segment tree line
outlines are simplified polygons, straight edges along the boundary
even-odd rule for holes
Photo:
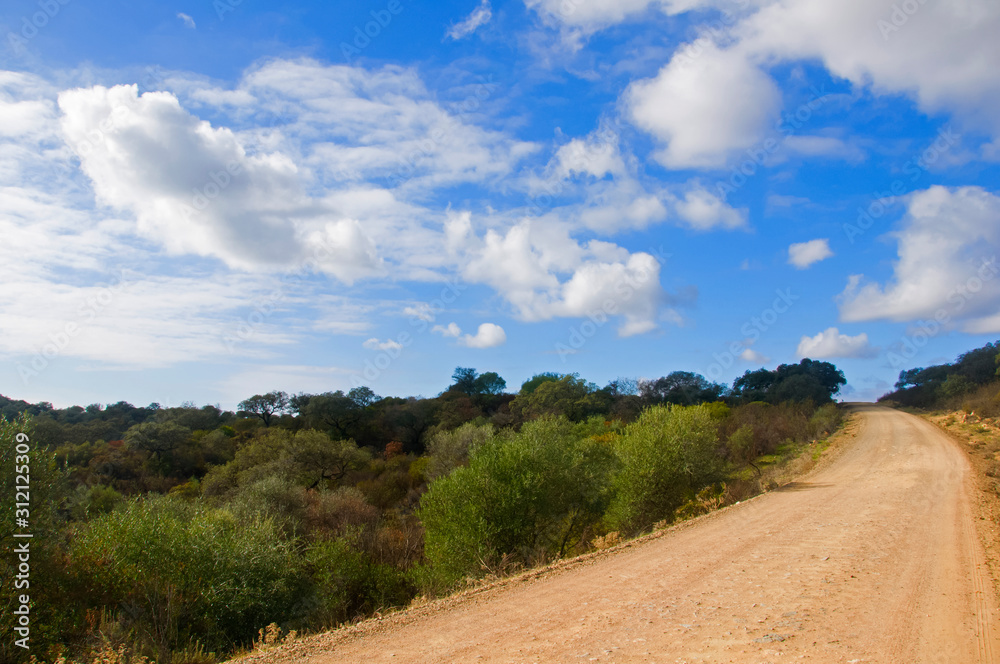
[[[760,464],[779,449],[825,436],[836,427],[840,415],[831,400],[846,380],[832,363],[807,361],[745,373],[730,387],[681,370],[654,380],[616,379],[601,388],[575,374],[539,373],[511,393],[500,375],[458,366],[447,389],[432,398],[381,397],[366,387],[315,394],[272,392],[249,396],[232,412],[214,406],[136,407],[125,402],[62,409],[0,397],[0,463],[10,469],[13,435],[23,431],[32,441],[34,621],[32,654],[47,662],[61,656],[96,657],[108,649],[172,664],[206,664],[246,646],[272,621],[286,630],[319,631],[388,607],[404,605],[418,595],[444,593],[473,579],[584,552],[606,537],[631,536],[698,511],[707,492],[722,501],[743,499],[759,489]],[[0,642],[0,660],[24,662],[24,652]],[[13,496],[13,475],[3,473],[0,491]],[[12,628],[12,606],[3,606],[3,631]],[[4,501],[3,523],[13,524],[12,502]],[[9,525],[0,535],[4,546],[13,542]],[[6,576],[12,561],[7,556],[0,563]]]

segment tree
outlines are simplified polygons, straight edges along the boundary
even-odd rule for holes
[[[676,371],[667,376],[651,381],[644,381],[639,385],[640,393],[644,400],[651,404],[664,403],[669,403],[681,405],[696,405],[701,403],[717,401],[726,388],[722,385],[710,382],[702,375],[690,372]]]
[[[191,430],[172,422],[147,422],[131,427],[125,434],[124,441],[130,448],[146,452],[155,457],[160,457],[168,455],[176,451],[190,440]]]
[[[745,402],[764,401],[771,403],[779,403],[785,401],[812,401],[817,404],[822,404],[832,401],[833,396],[847,383],[843,372],[831,363],[804,358],[799,364],[781,364],[773,372],[764,368],[754,371],[747,371],[733,383],[733,396]]]
[[[241,411],[249,413],[258,417],[263,421],[265,427],[269,427],[272,418],[275,414],[279,414],[287,410],[289,403],[289,397],[284,391],[273,391],[262,395],[255,395],[246,400],[242,401],[238,406]]]
[[[302,475],[306,486],[310,489],[316,488],[323,481],[340,482],[352,470],[363,467],[370,458],[369,454],[358,447],[353,440],[331,440],[326,434],[313,430],[305,430],[296,433],[294,437],[285,444],[287,452]]]
[[[761,401],[766,401],[768,392],[776,380],[775,372],[763,368],[753,371],[747,370],[744,374],[735,380],[733,384],[733,395],[746,402]]]
[[[479,377],[477,371],[472,368],[456,367],[452,377],[453,383],[449,389],[457,391],[465,394],[471,396],[478,394],[478,390],[477,381]]]
[[[542,384],[546,382],[555,381],[559,380],[562,376],[561,374],[550,372],[544,372],[535,375],[523,383],[519,392],[519,394],[530,394]]]
[[[598,390],[596,385],[588,382],[575,374],[566,374],[554,380],[544,380],[529,392],[522,391],[511,403],[511,411],[520,414],[525,420],[547,415],[564,415],[572,421],[581,421],[592,415],[604,413],[609,410],[613,399],[608,393]]]
[[[475,382],[476,393],[480,394],[497,395],[502,393],[506,388],[506,381],[495,372],[487,372],[480,375]]]

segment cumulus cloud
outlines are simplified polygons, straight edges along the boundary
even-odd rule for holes
[[[460,328],[456,323],[452,322],[446,326],[436,325],[431,328],[432,332],[440,334],[445,337],[458,338],[462,333]]]
[[[807,242],[790,244],[788,251],[788,262],[798,269],[805,269],[814,264],[832,256],[834,252],[829,248],[829,239],[816,239]]]
[[[475,32],[476,30],[490,21],[492,17],[492,12],[489,0],[482,0],[479,6],[468,16],[463,20],[452,26],[447,32],[447,36],[454,40],[459,40]]]
[[[935,186],[909,196],[906,215],[899,230],[893,234],[899,244],[892,280],[884,285],[866,281],[863,275],[853,275],[839,298],[841,320],[848,321],[886,319],[896,321],[911,321],[940,314],[949,321],[964,320],[969,327],[984,332],[1000,331],[995,312],[1000,300],[1000,279],[996,279],[997,271],[996,259],[1000,244],[1000,197],[979,187],[950,188]]]
[[[491,323],[484,323],[479,326],[476,335],[465,334],[460,340],[460,343],[466,347],[484,349],[503,345],[507,340],[505,331],[498,325]]]
[[[345,282],[379,268],[373,246],[355,221],[336,218],[335,210],[325,210],[304,193],[295,162],[282,153],[249,154],[231,130],[211,126],[183,109],[174,94],[150,91],[140,96],[135,85],[68,90],[58,95],[65,138],[78,154],[83,172],[90,178],[100,203],[135,215],[140,233],[163,244],[168,251],[216,257],[235,268],[287,267],[324,248],[328,253],[324,265]]]
[[[655,156],[667,168],[709,168],[723,166],[732,155],[756,145],[775,124],[781,105],[781,95],[774,81],[742,52],[709,44],[696,59],[683,54],[676,55],[655,77],[633,83],[624,96],[632,122],[664,144]]]
[[[718,3],[711,0],[525,0],[525,5],[536,12],[542,19],[548,23],[578,31],[586,35],[627,20],[634,20],[650,9],[658,9],[668,14],[672,14]]]
[[[843,358],[867,358],[874,357],[878,351],[870,345],[867,334],[863,333],[853,337],[840,333],[836,327],[831,327],[813,337],[803,336],[800,341],[797,350],[798,356],[816,359]]]
[[[400,350],[403,346],[396,341],[389,339],[382,341],[374,337],[368,339],[362,344],[364,348],[371,350],[377,350],[381,351],[388,350]]]
[[[686,192],[681,199],[677,200],[675,207],[678,217],[689,226],[697,230],[705,231],[717,228],[728,229],[746,228],[746,211],[734,209],[715,195],[699,186]]]
[[[995,107],[1000,99],[1000,83],[991,64],[1000,59],[1000,45],[995,38],[1000,26],[1000,4],[949,0],[911,5],[916,11],[904,12],[894,0],[847,0],[833,4],[822,0],[802,0],[797,2],[771,1],[735,28],[734,32],[747,51],[786,60],[818,59],[833,75],[847,79],[859,86],[869,86],[875,93],[909,94],[925,112],[954,112],[983,128],[1000,131],[1000,120],[986,109]],[[964,57],[969,52],[978,53],[976,58]]]
[[[488,230],[484,238],[470,239],[469,259],[462,273],[472,282],[489,284],[513,306],[518,317],[527,321],[547,320],[556,317],[581,317],[591,315],[622,316],[618,334],[625,337],[656,329],[661,306],[668,301],[659,281],[660,263],[650,253],[632,253],[612,243],[592,241],[583,246],[570,238],[565,227],[526,220],[508,229],[506,233]],[[667,316],[677,318],[668,311]]]
[[[753,364],[764,365],[770,362],[770,358],[750,348],[746,348],[739,356],[741,360]]]
[[[762,0],[750,3],[724,25],[716,23],[708,35],[680,48],[656,77],[635,82],[623,96],[633,122],[665,145],[655,156],[668,168],[714,168],[723,165],[729,156],[758,144],[766,129],[777,117],[783,101],[773,80],[762,68],[789,62],[819,62],[832,74],[876,95],[906,95],[927,114],[951,113],[963,126],[992,134],[993,143],[983,144],[983,156],[993,156],[1000,141],[1000,118],[989,110],[1000,105],[1000,80],[995,76],[993,63],[1000,60],[1000,43],[994,37],[1000,29],[1000,4],[955,0],[905,5],[894,0],[849,0],[833,3],[822,0]],[[528,5],[547,9],[565,25],[602,27],[623,21],[656,3],[640,0],[633,3],[589,2],[565,16],[557,12],[562,0],[538,0]],[[790,152],[812,157],[831,157],[855,162],[864,159],[864,153],[856,146],[830,135],[791,136],[782,144]],[[714,5],[711,1],[693,0],[664,7],[667,13]],[[979,54],[976,58],[964,57],[969,51]]]

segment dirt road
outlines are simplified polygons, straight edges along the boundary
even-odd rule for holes
[[[801,481],[685,525],[642,544],[549,573],[363,626],[306,640],[279,660],[318,664],[394,662],[740,662],[951,663],[1000,662],[996,599],[977,533],[969,464],[958,446],[927,421],[896,411],[867,405],[855,440],[845,442],[840,456]]]

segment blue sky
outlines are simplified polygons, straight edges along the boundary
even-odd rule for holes
[[[433,395],[446,388],[456,365],[499,372],[513,389],[538,371],[576,372],[600,385],[617,377],[653,378],[684,369],[727,383],[748,369],[811,358],[833,361],[848,375],[844,398],[870,400],[889,390],[900,370],[944,361],[1000,336],[1000,195],[996,186],[1000,156],[1000,5],[982,0],[843,0],[573,0],[275,3],[229,0],[172,3],[10,0],[0,11],[0,394],[62,406],[116,401],[234,405],[249,395],[273,389],[314,392],[368,385],[381,395]]]

